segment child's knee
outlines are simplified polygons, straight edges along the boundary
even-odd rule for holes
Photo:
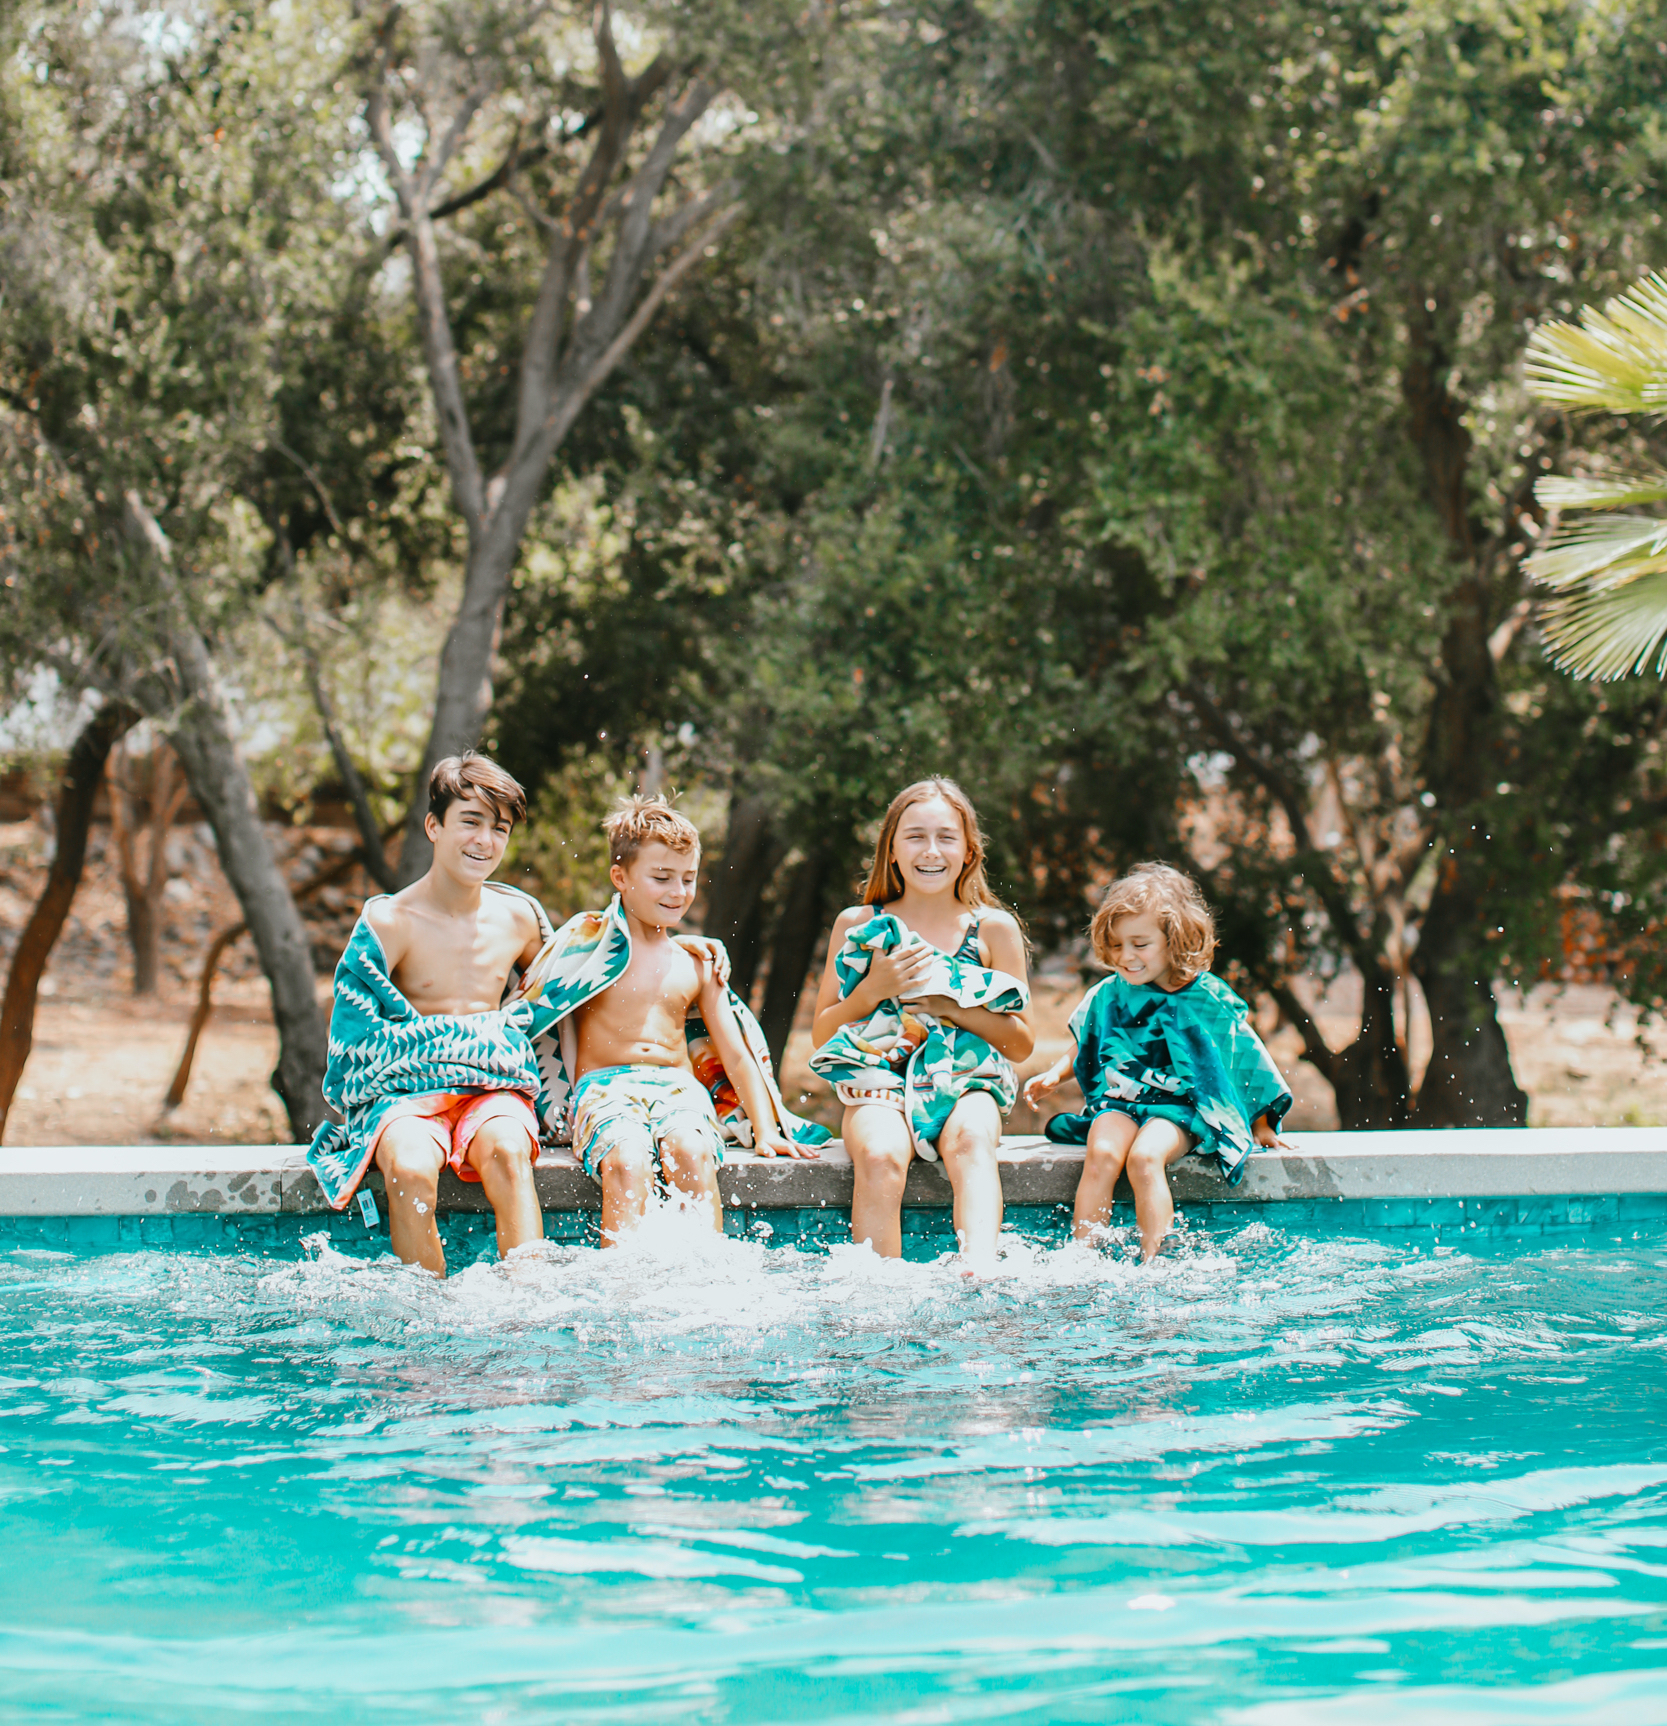
[[[470,1158],[478,1172],[484,1173],[487,1165],[492,1165],[496,1172],[517,1180],[530,1178],[534,1161],[532,1140],[524,1126],[512,1121],[492,1121],[483,1126],[470,1144]]]
[[[668,1179],[676,1178],[705,1180],[715,1176],[717,1160],[710,1138],[698,1129],[674,1128],[664,1136],[661,1145],[661,1165]]]
[[[868,1182],[902,1188],[912,1156],[912,1149],[905,1132],[897,1142],[889,1138],[861,1144],[849,1144],[847,1148],[854,1166]]]
[[[384,1131],[378,1143],[375,1160],[394,1196],[432,1194],[437,1188],[438,1178],[445,1161],[444,1154],[432,1135],[419,1124],[396,1122]]]
[[[611,1185],[639,1186],[652,1183],[654,1172],[654,1154],[652,1142],[645,1136],[621,1140],[609,1149],[601,1165],[602,1182],[605,1188]]]
[[[1130,1175],[1146,1178],[1161,1177],[1172,1159],[1175,1148],[1175,1138],[1169,1134],[1161,1135],[1144,1133],[1138,1136],[1128,1152],[1127,1165]]]

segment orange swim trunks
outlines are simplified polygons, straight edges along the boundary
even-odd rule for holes
[[[521,1092],[504,1090],[433,1094],[405,1099],[393,1106],[380,1125],[372,1151],[373,1159],[382,1135],[394,1120],[420,1119],[447,1164],[463,1181],[479,1183],[480,1175],[466,1158],[473,1139],[484,1126],[494,1121],[508,1121],[524,1127],[531,1142],[532,1160],[537,1162],[539,1143],[538,1119],[529,1098]]]

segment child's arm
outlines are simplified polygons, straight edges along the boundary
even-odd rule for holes
[[[1074,1035],[1070,1040],[1068,1049],[1052,1064],[1025,1081],[1022,1093],[1024,1101],[1033,1109],[1039,1108],[1041,1099],[1057,1088],[1071,1073],[1074,1066],[1078,1045]]]
[[[708,959],[697,962],[701,979],[698,1001],[701,1015],[726,1074],[753,1126],[754,1152],[762,1156],[783,1156],[793,1158],[816,1158],[816,1149],[796,1144],[782,1131],[763,1075],[744,1039],[729,1002],[726,986],[718,980],[715,965]]]
[[[1289,1143],[1281,1138],[1275,1128],[1270,1124],[1267,1114],[1263,1113],[1257,1116],[1252,1125],[1252,1135],[1258,1145],[1265,1149],[1292,1149]]]

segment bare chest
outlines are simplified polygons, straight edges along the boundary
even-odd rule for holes
[[[420,928],[395,970],[393,980],[402,993],[422,1012],[472,1013],[493,1010],[500,1005],[507,981],[521,946],[514,931],[500,927],[437,922]]]

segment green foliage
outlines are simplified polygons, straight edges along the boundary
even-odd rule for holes
[[[1606,461],[1595,471],[1570,477],[1546,476],[1536,485],[1536,498],[1547,511],[1603,511],[1563,522],[1527,562],[1528,573],[1557,593],[1545,610],[1545,630],[1557,664],[1581,676],[1610,680],[1643,671],[1653,655],[1658,675],[1667,675],[1667,523],[1657,516],[1610,512],[1667,503],[1667,472],[1655,461],[1618,466]],[[1579,327],[1558,321],[1540,327],[1529,346],[1527,368],[1531,386],[1541,399],[1573,413],[1660,414],[1667,410],[1667,280],[1655,274],[1599,311],[1586,306]]]

